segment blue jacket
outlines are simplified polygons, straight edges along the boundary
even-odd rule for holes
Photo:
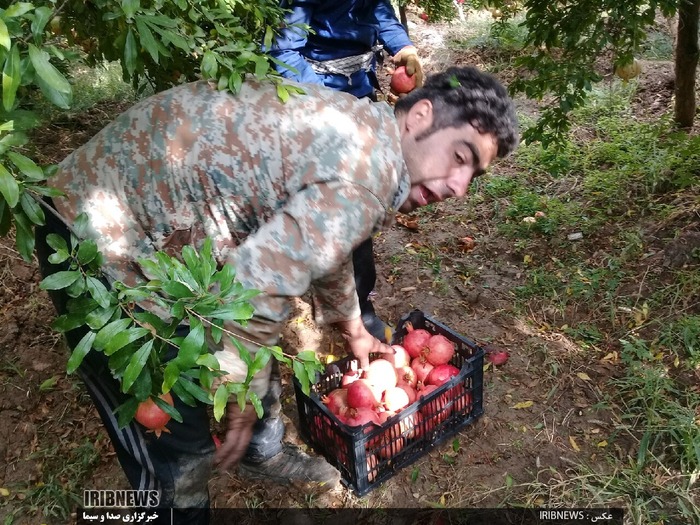
[[[405,46],[413,45],[397,17],[389,0],[367,0],[345,1],[321,0],[282,0],[282,6],[292,11],[286,16],[286,27],[273,44],[271,55],[296,69],[296,73],[280,65],[275,67],[285,77],[305,83],[320,84],[361,97],[372,94],[374,87],[366,71],[358,71],[349,78],[342,75],[326,74],[317,74],[304,58],[320,61],[342,58],[366,53],[378,42],[383,45],[389,54],[394,55]],[[314,32],[307,35],[304,31],[290,26],[300,23],[309,25]]]

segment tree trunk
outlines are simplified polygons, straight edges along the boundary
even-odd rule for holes
[[[700,0],[679,0],[677,42],[675,54],[675,121],[682,128],[692,128],[696,110],[695,86],[696,82],[696,71],[700,53],[698,45],[700,8]]]
[[[400,5],[399,8],[400,23],[404,26],[407,35],[409,34],[406,7],[405,5]]]

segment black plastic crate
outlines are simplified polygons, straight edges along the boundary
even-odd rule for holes
[[[372,423],[359,427],[350,427],[344,424],[330,412],[321,399],[326,394],[339,387],[342,375],[351,369],[354,358],[347,357],[328,366],[325,374],[312,386],[310,397],[304,394],[298,381],[294,377],[294,385],[299,414],[300,432],[304,440],[339,470],[344,484],[361,496],[366,494],[394,475],[398,470],[411,464],[433,448],[471,423],[483,413],[483,349],[470,340],[419,311],[414,311],[400,319],[392,342],[399,345],[408,331],[407,324],[447,337],[455,345],[456,351],[450,364],[460,369],[460,373],[428,395],[421,398],[389,419],[380,427]]]

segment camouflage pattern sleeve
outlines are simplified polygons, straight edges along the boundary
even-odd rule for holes
[[[349,258],[354,248],[389,220],[408,187],[408,176],[401,151],[400,134],[390,106],[372,103],[319,86],[303,86],[305,93],[280,102],[275,85],[247,79],[238,95],[221,91],[207,81],[185,84],[157,94],[136,104],[62,162],[53,183],[68,196],[56,201],[57,208],[70,224],[81,211],[88,214],[92,234],[106,258],[105,267],[111,277],[131,285],[150,279],[136,263],[140,257],[150,257],[158,250],[177,256],[185,244],[199,249],[206,238],[211,238],[217,263],[234,265],[241,285],[264,292],[252,300],[256,316],[245,326],[229,326],[254,351],[261,345],[277,344],[281,325],[289,314],[291,300],[314,288],[319,321],[330,322],[354,318],[359,314]],[[160,315],[149,303],[142,306]]]

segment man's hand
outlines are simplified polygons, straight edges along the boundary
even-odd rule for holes
[[[231,400],[227,406],[227,428],[224,441],[215,453],[214,462],[217,467],[225,470],[235,465],[242,457],[246,451],[253,434],[253,427],[258,418],[254,409],[251,404],[246,405],[245,410],[241,411],[237,402]]]
[[[336,327],[340,330],[343,337],[346,341],[347,349],[359,360],[360,368],[365,369],[369,366],[369,355],[372,353],[377,353],[394,354],[394,350],[388,345],[382,343],[368,332],[365,328],[360,317],[352,320],[336,323]]]
[[[393,61],[396,66],[404,65],[409,76],[415,76],[416,83],[416,87],[422,87],[424,80],[424,75],[421,63],[417,53],[417,49],[413,46],[407,46],[403,48],[393,57]]]

